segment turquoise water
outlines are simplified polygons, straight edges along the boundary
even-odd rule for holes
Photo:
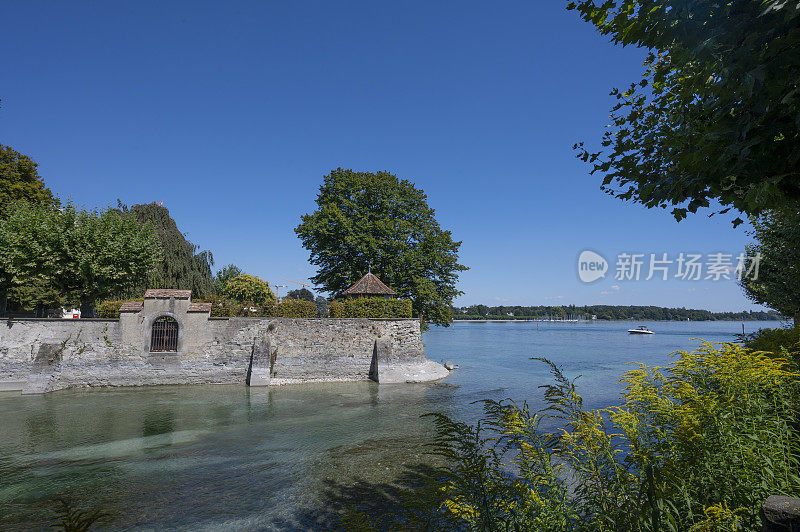
[[[742,323],[724,322],[646,323],[602,322],[580,324],[558,323],[459,323],[450,329],[435,328],[424,335],[427,354],[432,360],[451,360],[461,367],[443,382],[418,385],[379,385],[370,382],[319,384],[258,389],[241,386],[197,386],[63,391],[39,397],[0,392],[0,529],[44,529],[50,524],[55,501],[62,497],[78,508],[98,508],[110,514],[106,528],[222,530],[313,529],[328,525],[342,507],[354,503],[391,504],[397,485],[412,481],[406,467],[427,462],[425,444],[430,434],[430,420],[418,417],[425,412],[445,412],[470,421],[479,416],[481,399],[527,399],[536,407],[542,394],[538,387],[551,381],[546,366],[529,358],[542,355],[561,365],[568,376],[580,376],[579,389],[590,408],[614,404],[619,394],[618,378],[630,360],[664,365],[672,351],[696,347],[696,338],[732,342]],[[650,336],[631,336],[625,330],[644,323],[657,333]],[[778,323],[745,323],[747,332]]]

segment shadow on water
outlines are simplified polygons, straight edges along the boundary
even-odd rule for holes
[[[320,487],[320,504],[313,507],[298,508],[292,519],[282,519],[273,521],[272,526],[278,529],[299,530],[358,530],[361,523],[364,530],[396,530],[401,527],[406,528],[412,523],[429,520],[424,510],[418,508],[411,494],[430,485],[430,479],[436,476],[438,471],[433,465],[421,463],[413,465],[404,465],[400,474],[391,480],[383,481],[372,481],[362,478],[351,482],[332,479],[325,479]]]

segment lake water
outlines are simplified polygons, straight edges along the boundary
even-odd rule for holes
[[[62,391],[43,396],[21,396],[17,393],[0,393],[0,529],[46,529],[51,522],[55,502],[61,497],[80,509],[98,508],[110,514],[107,528],[221,530],[314,529],[332,522],[340,508],[352,503],[390,504],[398,486],[410,481],[407,466],[428,462],[424,448],[431,431],[430,420],[419,416],[427,412],[444,412],[472,422],[480,415],[479,400],[511,398],[541,405],[541,385],[551,382],[547,367],[529,357],[544,356],[561,366],[569,377],[580,375],[579,389],[589,408],[613,405],[619,396],[618,378],[630,361],[664,365],[673,351],[697,347],[697,340],[733,341],[743,326],[735,322],[677,322],[513,323],[457,323],[453,328],[434,328],[423,336],[428,357],[434,360],[451,360],[461,367],[442,382],[418,385],[378,385],[371,382],[300,385],[260,389],[237,386],[196,386]],[[626,329],[646,324],[657,334],[644,336],[627,335]],[[779,323],[747,322],[747,332]]]

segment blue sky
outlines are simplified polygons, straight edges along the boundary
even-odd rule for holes
[[[753,308],[733,281],[615,281],[612,274],[592,284],[582,284],[577,277],[577,256],[584,248],[598,251],[613,264],[616,253],[739,253],[749,239],[743,228],[731,229],[730,218],[696,216],[677,224],[666,211],[649,210],[608,197],[571,150],[577,140],[597,145],[612,106],[611,87],[626,85],[640,75],[643,51],[613,46],[560,2],[223,2],[137,2],[120,3],[13,2],[4,6],[4,27],[0,40],[5,62],[0,78],[0,142],[34,157],[46,182],[58,195],[88,206],[162,201],[192,241],[213,251],[218,267],[231,262],[270,281],[304,280],[315,273],[293,231],[301,214],[311,210],[322,176],[338,166],[368,171],[388,170],[424,188],[442,226],[463,242],[461,261],[472,269],[462,275],[460,304],[647,304],[728,310]]]

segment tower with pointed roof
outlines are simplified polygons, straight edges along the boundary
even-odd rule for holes
[[[356,298],[357,297],[376,297],[393,298],[398,294],[381,281],[378,277],[371,273],[371,268],[370,271],[350,287],[342,292],[342,297]]]

